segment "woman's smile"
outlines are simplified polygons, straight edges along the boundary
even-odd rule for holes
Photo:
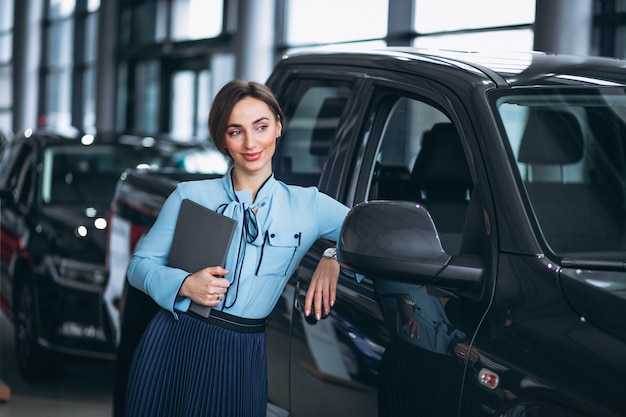
[[[245,160],[250,161],[254,161],[258,160],[261,156],[262,155],[262,151],[258,151],[260,152],[248,153],[246,153],[242,155]]]

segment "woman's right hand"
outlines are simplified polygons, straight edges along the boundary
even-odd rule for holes
[[[223,268],[218,266],[208,267],[187,276],[180,287],[179,294],[181,296],[187,297],[197,304],[212,307],[218,306],[224,298],[230,284],[228,280],[222,277],[229,272]]]

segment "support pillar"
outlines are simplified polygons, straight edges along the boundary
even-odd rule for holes
[[[236,37],[237,37],[236,45],[237,50],[236,77],[245,80],[265,83],[276,63],[274,59],[275,40],[275,0],[239,0]]]
[[[582,55],[590,55],[593,17],[593,0],[536,0],[536,14],[534,28],[534,49],[540,51],[551,53]]]

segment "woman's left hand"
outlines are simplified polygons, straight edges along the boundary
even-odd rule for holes
[[[319,320],[322,318],[322,307],[325,316],[329,315],[331,307],[334,305],[336,298],[336,290],[340,269],[338,261],[334,259],[322,257],[320,260],[311,280],[305,299],[304,313],[308,317],[311,312],[311,308],[313,307],[316,319]]]

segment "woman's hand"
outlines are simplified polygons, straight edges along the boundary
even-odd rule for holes
[[[331,307],[334,305],[336,298],[336,290],[340,269],[338,261],[335,259],[323,257],[320,260],[311,280],[305,299],[304,313],[308,317],[313,306],[316,319],[320,320],[322,316],[322,307],[325,316],[329,315]]]
[[[421,328],[419,323],[414,317],[415,306],[408,304],[401,300],[399,306],[399,310],[401,314],[403,322],[402,330],[407,332],[410,338],[420,338],[421,334]],[[412,301],[409,297],[408,299]]]
[[[211,307],[217,306],[224,298],[230,284],[228,280],[222,277],[229,272],[222,267],[216,266],[214,267],[208,267],[187,276],[180,288],[179,295],[190,298],[194,302],[200,305]]]

